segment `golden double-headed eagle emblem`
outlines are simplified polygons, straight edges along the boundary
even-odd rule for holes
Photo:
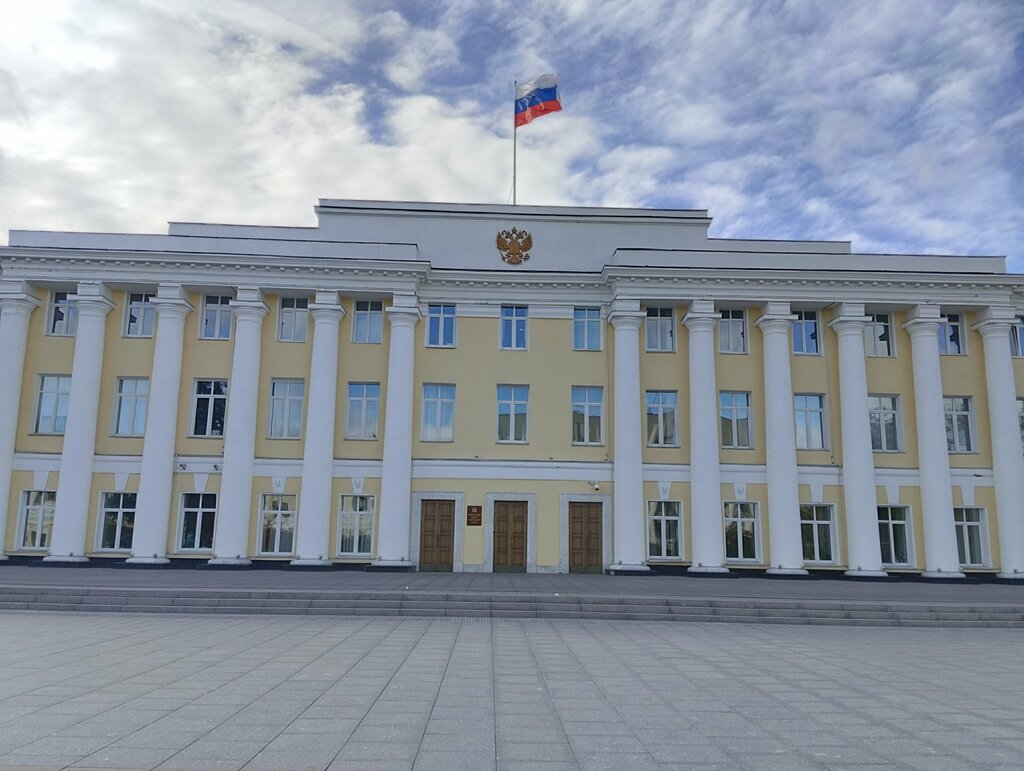
[[[532,234],[514,227],[500,232],[496,235],[496,246],[504,261],[512,265],[518,265],[530,258],[529,252],[533,246]]]

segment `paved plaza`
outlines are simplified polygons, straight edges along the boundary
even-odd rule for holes
[[[372,769],[598,769],[751,768],[1019,768],[1024,766],[1024,674],[1018,630],[854,628],[678,623],[258,616],[188,616],[11,612],[0,615],[0,767]]]

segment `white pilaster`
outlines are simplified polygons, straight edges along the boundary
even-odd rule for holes
[[[838,338],[843,488],[846,523],[848,576],[887,576],[881,568],[881,562],[873,452],[871,443],[864,341],[864,328],[869,318],[865,315],[863,303],[843,303],[830,323]]]
[[[920,479],[920,491],[923,511],[926,577],[962,578],[955,534],[951,479],[948,455],[938,343],[938,327],[942,319],[939,306],[919,305],[912,309],[904,326],[911,336]]]
[[[137,564],[167,564],[167,539],[170,520],[173,473],[185,321],[192,308],[181,285],[165,284],[158,287],[157,296],[152,300],[156,315],[154,354],[149,397],[131,557],[126,561]]]
[[[214,539],[214,556],[208,563],[215,565],[249,565],[248,548],[252,501],[252,483],[255,446],[262,322],[269,311],[258,288],[238,288],[236,300],[231,302],[235,323],[235,339],[231,373],[228,388],[227,410],[224,435],[224,460]]]
[[[3,282],[0,286],[0,362],[3,362],[4,376],[0,378],[0,404],[5,406],[0,412],[0,561],[7,560],[4,550],[7,527],[12,472],[23,376],[25,353],[31,313],[41,304],[27,285],[20,282]]]
[[[410,555],[410,536],[412,456],[414,377],[414,331],[420,315],[415,294],[395,294],[392,305],[386,311],[390,324],[390,338],[385,406],[384,440],[378,536],[377,558],[372,565],[381,568],[411,569],[413,565]]]
[[[986,382],[993,462],[993,471],[1000,546],[1000,570],[999,577],[1024,580],[1024,451],[1018,426],[1017,397],[1010,350],[1010,330],[1015,321],[1015,315],[1012,308],[990,307],[980,312],[978,322],[974,327],[983,336]]]
[[[79,285],[77,293],[70,298],[78,308],[78,317],[66,427],[61,457],[50,554],[43,560],[55,562],[86,562],[87,519],[92,500],[91,488],[103,358],[106,317],[114,306],[106,286],[97,283]]]
[[[726,572],[721,491],[719,450],[720,438],[718,421],[719,407],[715,374],[716,370],[714,332],[716,321],[721,315],[714,311],[714,302],[709,300],[695,300],[683,320],[688,330],[688,359],[690,394],[691,535],[692,562],[689,572]]]
[[[613,551],[612,564],[605,567],[615,572],[650,572],[645,563],[645,522],[642,465],[643,435],[641,420],[643,409],[640,390],[639,330],[644,318],[636,301],[615,300],[609,317],[614,330],[613,478]]]
[[[338,292],[319,291],[309,309],[313,319],[312,348],[305,437],[296,552],[292,565],[327,566],[332,549],[329,539],[331,516],[333,509],[331,495],[332,488],[340,322],[346,313],[338,301]]]
[[[790,359],[790,330],[795,316],[791,315],[789,303],[773,301],[765,305],[762,316],[755,322],[763,334],[766,419],[766,443],[770,556],[768,574],[807,575],[803,566],[796,451],[794,405]]]

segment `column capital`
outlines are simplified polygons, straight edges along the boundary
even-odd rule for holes
[[[977,321],[971,326],[984,337],[995,336],[1009,337],[1011,329],[1017,324],[1017,316],[1014,309],[1009,306],[990,306],[981,310],[977,315]]]
[[[183,286],[179,284],[163,283],[158,286],[156,295],[151,301],[156,310],[157,318],[164,317],[184,319],[194,308],[187,300],[188,293]]]
[[[759,327],[764,334],[788,332],[792,322],[798,317],[792,313],[790,303],[786,301],[769,301],[762,307],[762,315],[755,321],[755,325]]]
[[[31,293],[24,291],[18,291],[12,286],[8,292],[9,287],[0,285],[0,312],[6,315],[20,315],[29,316],[33,310],[43,303]]]
[[[269,313],[269,307],[261,300],[256,301],[239,299],[230,301],[229,305],[232,309],[236,320],[262,322],[263,318]]]
[[[850,303],[840,303],[836,308],[836,312],[828,325],[838,336],[848,335],[861,335],[865,326],[871,319],[865,312],[864,303]]]
[[[613,308],[608,315],[608,320],[615,329],[635,330],[639,328],[646,317],[645,313],[638,310],[625,310]]]
[[[681,321],[689,330],[694,331],[708,330],[713,331],[715,325],[722,315],[716,311],[714,300],[695,300],[690,304],[689,309]]]
[[[333,304],[315,302],[307,305],[315,324],[320,323],[339,323],[346,315],[345,309],[339,304]]]
[[[109,289],[103,283],[79,283],[76,292],[69,297],[78,309],[79,316],[96,316],[105,317],[115,306]]]
[[[921,335],[936,334],[940,323],[944,320],[941,309],[938,305],[916,305],[907,313],[907,321],[902,325],[912,337]]]

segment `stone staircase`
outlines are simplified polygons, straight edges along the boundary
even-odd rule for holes
[[[9,585],[0,587],[0,610],[67,611],[215,614],[260,614],[486,618],[495,619],[570,619],[843,625],[858,626],[916,626],[1024,628],[1024,603],[930,603],[830,600],[750,599],[715,597],[579,595],[571,594],[514,592],[358,591],[283,591],[263,590]]]

